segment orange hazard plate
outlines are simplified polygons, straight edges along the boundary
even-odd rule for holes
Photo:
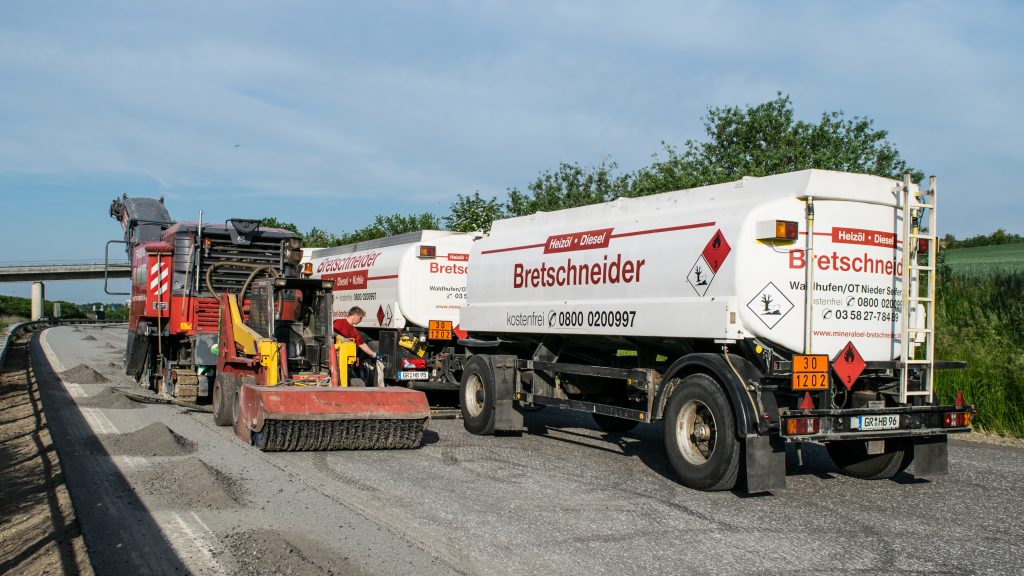
[[[829,377],[829,361],[827,355],[795,355],[793,359],[792,390],[823,390],[828,389]]]
[[[453,326],[451,321],[442,321],[430,320],[428,327],[428,339],[433,340],[451,340],[453,336]]]

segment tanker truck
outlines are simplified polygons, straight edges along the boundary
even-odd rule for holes
[[[383,381],[425,390],[457,390],[460,383],[463,355],[457,339],[466,335],[459,326],[459,312],[465,302],[470,248],[478,234],[425,230],[342,246],[311,250],[303,262],[303,273],[315,278],[334,281],[333,319],[344,318],[352,307],[360,306],[367,314],[357,328],[365,333],[381,359]]]
[[[786,443],[820,443],[843,473],[866,479],[890,478],[906,469],[922,478],[947,472],[947,435],[970,430],[972,409],[959,398],[953,405],[937,405],[933,388],[934,370],[962,365],[934,360],[934,312],[936,245],[934,177],[928,187],[869,175],[807,170],[502,220],[471,246],[466,303],[460,314],[463,351],[459,401],[466,429],[475,434],[522,433],[524,407],[548,406],[591,413],[598,426],[611,433],[623,433],[642,423],[663,422],[666,455],[683,485],[702,490],[733,489],[741,479],[750,493],[785,488]]]

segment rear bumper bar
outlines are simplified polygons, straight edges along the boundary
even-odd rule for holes
[[[843,440],[876,440],[892,438],[932,436],[970,432],[971,426],[955,427],[944,427],[944,415],[950,413],[974,413],[974,406],[967,406],[945,405],[946,406],[908,406],[877,409],[873,408],[794,410],[782,415],[781,433],[783,438],[789,441],[817,441],[821,442]],[[887,416],[899,414],[899,428],[887,430],[864,430],[857,428],[857,416]],[[812,434],[787,435],[785,421],[792,418],[820,418],[819,432]]]

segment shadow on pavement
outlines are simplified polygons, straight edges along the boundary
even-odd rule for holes
[[[35,380],[39,389],[52,437],[56,446],[94,570],[98,574],[187,574],[188,569],[161,531],[157,523],[108,454],[63,385],[37,342],[39,333],[33,336],[31,356]],[[186,497],[188,488],[182,487]]]

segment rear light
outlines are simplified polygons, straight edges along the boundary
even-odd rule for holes
[[[401,361],[401,369],[426,369],[426,360],[421,358],[414,358],[410,359],[403,358]]]
[[[949,428],[970,427],[972,420],[972,413],[964,411],[966,412],[955,412],[945,413],[943,419],[943,426]]]
[[[436,246],[422,245],[419,248],[419,258],[423,258],[428,259],[436,258]]]
[[[918,251],[923,253],[928,252],[929,248],[929,239],[923,238],[918,238]]]
[[[799,232],[799,228],[798,223],[794,221],[774,220],[764,221],[756,223],[756,235],[758,240],[791,241],[797,240]]]
[[[786,419],[786,434],[791,436],[794,435],[804,435],[817,434],[820,430],[820,418],[814,417],[806,418],[792,418]]]

